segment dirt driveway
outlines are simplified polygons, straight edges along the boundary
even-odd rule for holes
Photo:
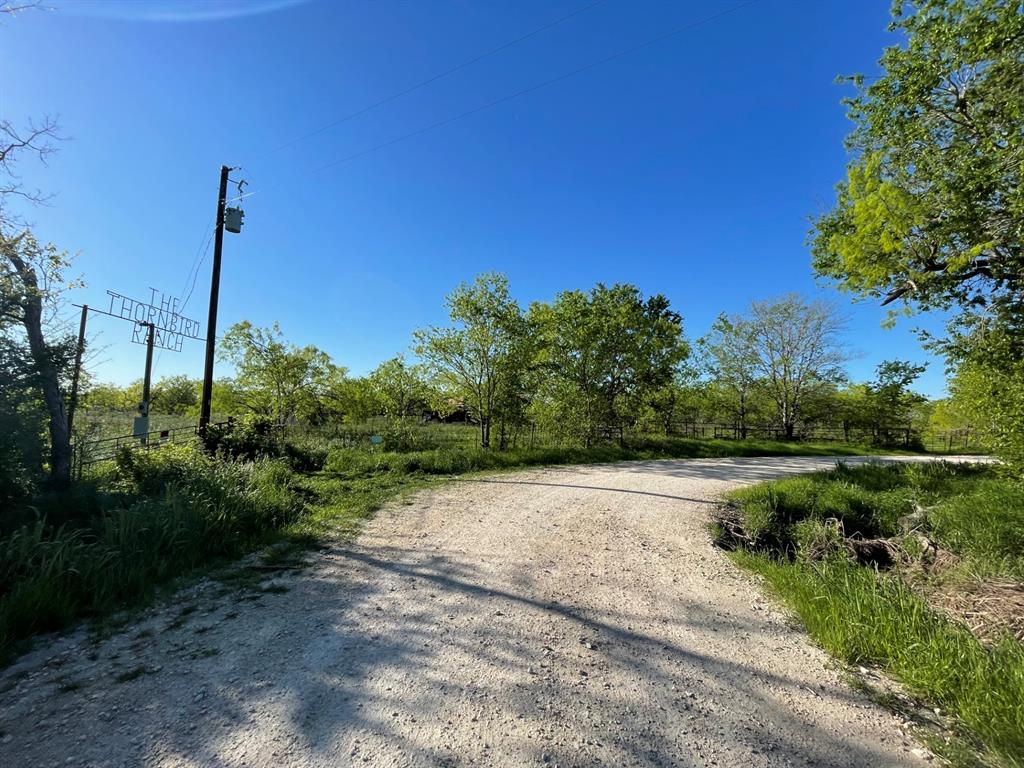
[[[223,595],[221,584],[206,584],[179,596],[177,602],[97,645],[80,633],[47,642],[0,675],[0,766],[19,766],[860,766],[924,765],[892,716],[851,690],[825,656],[768,604],[751,580],[710,546],[704,526],[713,499],[736,485],[832,465],[835,459],[785,458],[645,462],[543,470],[458,481],[381,512],[356,542],[316,552],[308,569],[274,578],[258,593]]]

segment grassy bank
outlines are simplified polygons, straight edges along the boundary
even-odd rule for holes
[[[190,447],[175,447],[156,452],[127,453],[101,477],[90,478],[66,495],[41,498],[35,520],[6,532],[0,539],[0,660],[11,656],[32,634],[64,628],[82,616],[98,616],[149,600],[157,586],[178,575],[246,553],[266,542],[270,533],[296,520],[302,508],[287,464],[269,458],[253,462],[217,461]]]
[[[970,750],[950,753],[959,763],[1024,767],[1024,647],[1006,632],[989,644],[981,642],[965,624],[929,603],[930,582],[960,584],[1024,579],[1024,487],[1020,480],[999,476],[997,468],[932,465],[867,465],[765,483],[732,493],[733,513],[725,513],[717,533],[721,544],[736,548],[735,561],[763,576],[768,587],[796,613],[814,639],[832,654],[849,663],[881,667],[927,704],[952,713],[959,723],[959,745]],[[857,543],[873,539],[895,555],[890,569],[859,564]]]
[[[68,493],[38,496],[31,506],[5,514],[0,532],[0,660],[11,657],[34,634],[63,628],[82,618],[101,616],[144,603],[177,576],[206,573],[224,561],[283,540],[305,545],[323,536],[356,531],[359,522],[390,500],[440,478],[477,471],[544,465],[609,462],[622,460],[737,456],[842,455],[861,453],[868,449],[842,444],[792,444],[752,441],[657,439],[594,447],[499,451],[460,447],[407,452],[378,452],[340,447],[317,437],[280,442],[267,436],[237,435],[219,445],[225,453],[214,459],[192,446],[169,446],[153,452],[125,451],[115,463],[100,464]]]
[[[653,438],[629,441],[625,445],[604,444],[588,448],[571,446],[501,451],[466,448],[439,449],[408,452],[373,453],[361,450],[335,449],[330,451],[325,469],[344,474],[358,473],[371,474],[392,471],[432,474],[457,474],[462,472],[544,465],[557,465],[682,458],[718,458],[744,456],[845,456],[892,453],[864,446],[839,443],[806,443],[748,440],[744,441],[673,438]]]

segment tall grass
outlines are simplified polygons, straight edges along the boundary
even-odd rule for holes
[[[991,647],[985,647],[963,626],[936,613],[895,576],[886,575],[843,561],[823,562],[813,567],[741,551],[734,556],[740,564],[763,575],[773,591],[792,607],[816,641],[832,654],[852,664],[878,664],[900,681],[913,693],[957,715],[995,765],[1024,767],[1024,647],[1009,637]]]
[[[366,477],[388,472],[409,474],[450,475],[475,471],[543,465],[555,465],[680,458],[715,458],[740,456],[859,455],[868,450],[863,446],[828,443],[786,443],[750,440],[745,441],[672,438],[653,438],[630,441],[624,445],[608,443],[587,448],[567,446],[529,449],[523,448],[502,451],[463,447],[404,452],[376,452],[353,448],[331,448],[324,465],[325,471],[349,477]]]
[[[117,609],[145,599],[161,582],[221,558],[236,556],[264,541],[267,533],[293,520],[301,508],[294,492],[289,468],[283,462],[265,459],[247,463],[211,459],[193,448],[181,446],[154,452],[126,452],[119,460],[117,483],[122,487],[115,506],[102,509],[90,519],[55,526],[42,518],[0,539],[0,659],[14,651],[20,641],[35,633],[62,628],[77,618]]]
[[[985,572],[1024,577],[1024,481],[1003,475],[1001,469],[993,466],[929,462],[912,464],[874,463],[853,467],[841,464],[833,470],[764,483],[732,492],[727,498],[741,510],[745,532],[757,548],[799,555],[801,526],[833,520],[840,521],[847,536],[890,537],[899,534],[899,518],[917,512],[921,517],[913,524],[932,537],[944,548],[957,553]]]
[[[937,504],[929,512],[928,519],[937,539],[947,547],[967,558],[981,571],[1000,574],[1024,580],[1024,482],[1001,477],[983,478],[971,488]]]
[[[989,765],[1024,767],[1024,647],[1008,635],[992,646],[984,646],[967,627],[935,611],[900,578],[898,571],[881,572],[846,559],[843,548],[820,547],[826,533],[836,536],[835,520],[847,535],[899,537],[901,516],[914,513],[906,522],[960,556],[962,564],[974,572],[1019,579],[1024,573],[1024,484],[992,467],[931,464],[871,464],[764,483],[731,493],[731,502],[738,507],[748,547],[733,554],[738,563],[763,575],[771,589],[793,608],[814,638],[827,650],[847,662],[880,665],[915,694],[957,715]]]
[[[344,447],[349,441],[314,432],[283,439],[278,433],[241,429],[218,436],[214,458],[192,446],[167,446],[155,451],[123,451],[115,464],[96,464],[87,478],[65,493],[36,496],[32,506],[4,516],[0,531],[0,661],[34,633],[62,628],[82,617],[98,615],[146,600],[161,583],[219,560],[240,555],[279,535],[302,542],[354,530],[360,521],[384,503],[433,479],[467,472],[549,464],[589,463],[637,459],[755,455],[857,454],[865,449],[852,445],[654,438],[592,447],[556,447],[499,451],[458,445],[400,452]],[[436,434],[456,433],[456,428],[437,428]]]

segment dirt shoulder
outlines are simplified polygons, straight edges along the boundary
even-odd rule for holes
[[[532,471],[455,481],[382,511],[355,542],[312,553],[307,569],[275,575],[258,592],[229,590],[211,581],[180,595],[174,604],[96,644],[80,633],[49,640],[0,674],[0,764],[7,766],[454,766],[473,765],[886,766],[922,764],[894,717],[850,689],[830,661],[764,599],[753,582],[710,546],[704,525],[718,495],[741,484],[834,465],[835,458],[748,458],[638,462]]]

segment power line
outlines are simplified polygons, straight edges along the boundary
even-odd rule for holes
[[[198,248],[193,258],[181,291],[178,298],[181,299],[185,294],[186,290],[189,289],[189,298],[194,289],[198,275],[199,270],[205,258],[204,248],[208,250],[209,244],[209,233],[214,222],[215,214],[210,219],[203,231],[202,239]],[[158,353],[153,366],[153,372],[159,367],[162,357],[163,348],[161,348]],[[188,299],[185,298],[179,311],[183,311]],[[188,288],[191,280],[192,289]]]
[[[267,152],[263,156],[275,153],[288,147],[313,137],[364,114],[455,73],[539,34],[590,10],[607,0],[596,0],[536,29],[459,64],[358,110],[284,143]]]
[[[179,312],[183,312],[187,305],[195,289],[200,269],[206,260],[214,234],[214,230],[211,230],[202,249],[202,256],[197,264],[191,279],[191,285],[186,296],[184,298]]]
[[[180,294],[179,298],[183,297],[191,281],[194,282],[193,277],[193,272],[199,269],[199,260],[203,252],[210,231],[215,219],[215,214],[210,219],[203,231],[199,245],[193,258]]]
[[[685,32],[719,19],[755,4],[761,0],[748,0],[733,7],[690,23],[649,39],[639,44],[618,51],[610,55],[534,85],[504,96],[448,118],[436,122],[421,128],[315,168],[311,172],[320,172],[426,133],[565,80],[615,60],[632,54]]]

